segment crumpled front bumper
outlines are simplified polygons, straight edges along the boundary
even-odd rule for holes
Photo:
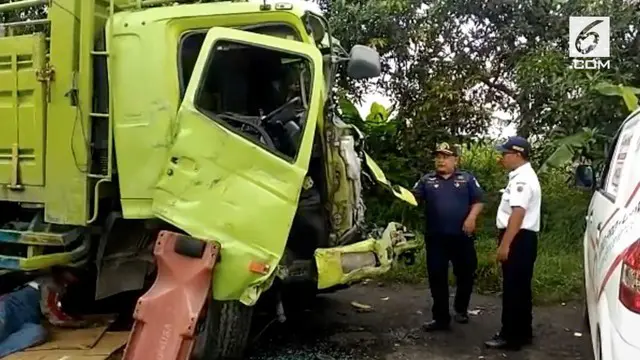
[[[87,260],[90,248],[90,236],[81,228],[74,228],[68,231],[60,233],[8,230],[4,229],[0,230],[0,244],[11,244],[16,250],[14,254],[0,254],[0,274],[15,271],[31,271],[43,269],[58,265],[69,266],[80,266]]]
[[[373,238],[345,246],[329,248],[323,248],[315,250],[315,260],[317,269],[318,285],[318,290],[327,289],[339,285],[345,285],[360,281],[366,278],[374,277],[384,274],[390,270],[394,262],[406,257],[410,261],[421,244],[400,224],[392,222],[386,228],[379,239]]]

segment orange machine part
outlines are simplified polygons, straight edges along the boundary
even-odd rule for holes
[[[188,360],[194,344],[194,333],[199,316],[211,291],[213,268],[218,258],[220,246],[215,242],[208,242],[177,233],[162,231],[158,236],[154,250],[157,266],[157,277],[151,288],[139,299],[133,316],[135,320],[122,360]]]

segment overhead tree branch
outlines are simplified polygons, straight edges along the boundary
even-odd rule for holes
[[[517,100],[517,94],[514,90],[503,84],[497,83],[493,81],[486,77],[481,77],[479,80],[486,85],[507,95],[515,100]]]

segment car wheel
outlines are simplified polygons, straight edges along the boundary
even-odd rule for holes
[[[253,311],[253,307],[246,306],[238,301],[210,301],[202,330],[198,336],[193,357],[203,360],[239,360],[244,358],[251,326]]]

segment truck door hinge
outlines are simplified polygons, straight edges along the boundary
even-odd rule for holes
[[[46,94],[47,102],[51,102],[51,95],[50,86],[51,82],[55,81],[55,69],[48,63],[41,69],[36,71],[36,77],[39,82],[45,83],[45,90]]]

